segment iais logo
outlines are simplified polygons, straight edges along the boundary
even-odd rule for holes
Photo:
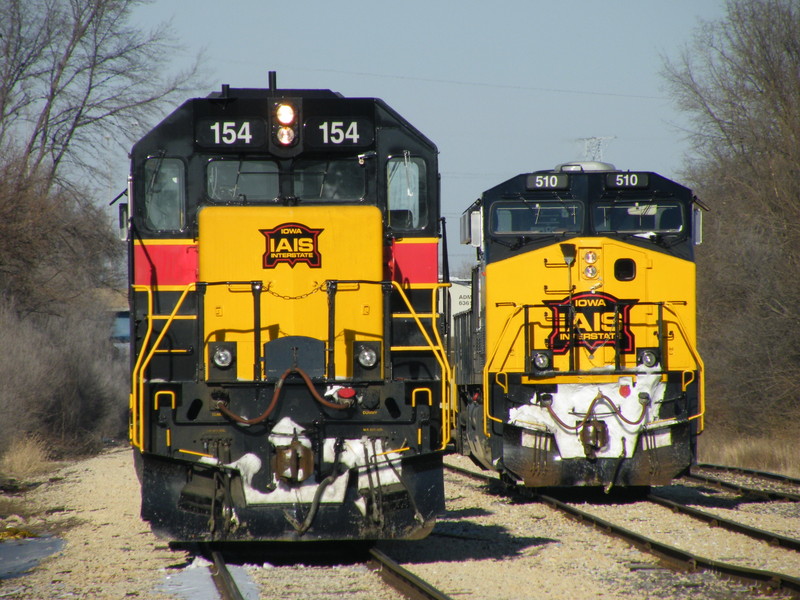
[[[318,248],[318,238],[323,229],[313,229],[298,223],[284,223],[272,229],[263,229],[259,231],[266,237],[266,251],[263,256],[263,269],[273,268],[280,263],[287,263],[291,267],[298,263],[305,263],[312,268],[321,268],[321,255]]]
[[[638,300],[621,300],[609,294],[584,292],[556,301],[545,301],[552,312],[553,328],[549,336],[549,346],[555,354],[563,354],[575,343],[593,352],[602,346],[617,347],[618,352],[624,354],[634,352],[635,342],[630,326],[630,310]]]

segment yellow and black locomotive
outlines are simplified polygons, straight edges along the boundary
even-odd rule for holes
[[[703,430],[703,364],[696,346],[696,297],[694,245],[700,242],[701,207],[689,189],[652,172],[621,172],[608,163],[588,162],[559,165],[556,169],[519,175],[486,191],[462,216],[462,242],[476,246],[479,260],[472,272],[472,310],[455,315],[454,348],[459,407],[453,437],[459,451],[511,481],[531,487],[560,486],[647,486],[667,483],[693,463],[697,435]]]
[[[439,181],[436,146],[381,99],[344,97],[328,90],[278,90],[272,72],[268,89],[230,89],[187,101],[133,146],[129,189],[128,228],[132,349],[130,435],[142,488],[142,516],[159,533],[176,540],[311,540],[413,538],[427,535],[443,505],[441,450],[449,443],[451,371],[442,342],[439,298],[445,285],[439,280]]]

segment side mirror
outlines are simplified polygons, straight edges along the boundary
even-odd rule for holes
[[[128,203],[120,203],[118,209],[119,219],[118,223],[119,233],[119,238],[123,241],[128,241],[129,225],[129,220]]]
[[[703,218],[703,211],[699,208],[693,208],[693,229],[692,233],[694,245],[698,245],[702,244],[703,238],[702,224]]]
[[[482,246],[482,217],[480,209],[466,211],[461,215],[460,226],[460,240],[462,244],[466,244],[478,248]]]

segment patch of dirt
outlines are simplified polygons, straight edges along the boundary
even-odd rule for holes
[[[134,472],[131,449],[112,449],[94,458],[63,466],[42,485],[27,490],[23,495],[0,498],[0,530],[12,527],[27,530],[38,535],[56,535],[66,542],[61,551],[45,559],[32,572],[20,577],[0,581],[0,598],[17,600],[68,599],[118,600],[126,598],[166,599],[170,597],[156,591],[165,578],[164,568],[184,565],[188,560],[187,552],[171,550],[166,542],[155,537],[140,517],[139,483]]]

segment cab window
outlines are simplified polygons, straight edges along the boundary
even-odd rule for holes
[[[592,210],[594,232],[600,233],[613,232],[640,235],[680,233],[684,228],[683,212],[679,203],[666,201],[650,202],[603,203],[596,204]]]
[[[523,235],[557,233],[575,233],[583,230],[583,208],[581,204],[570,202],[542,202],[530,200],[529,201],[499,202],[492,205],[491,216],[491,233],[499,235]]]
[[[426,226],[428,222],[427,207],[427,180],[426,165],[423,159],[411,157],[407,152],[401,157],[390,158],[387,164],[388,210],[387,225],[393,229],[400,230],[420,229]]]
[[[144,166],[145,186],[145,221],[147,228],[156,231],[178,231],[183,229],[185,225],[185,185],[184,167],[181,159],[169,158],[151,158],[146,161]]]
[[[279,183],[278,166],[275,162],[250,160],[212,160],[207,164],[206,175],[207,196],[212,200],[228,202],[233,201],[263,201],[275,199],[279,194]]]
[[[294,195],[298,198],[305,201],[330,201],[355,202],[363,199],[366,193],[366,167],[355,159],[340,159],[338,160],[297,160],[293,167],[293,177]]]

